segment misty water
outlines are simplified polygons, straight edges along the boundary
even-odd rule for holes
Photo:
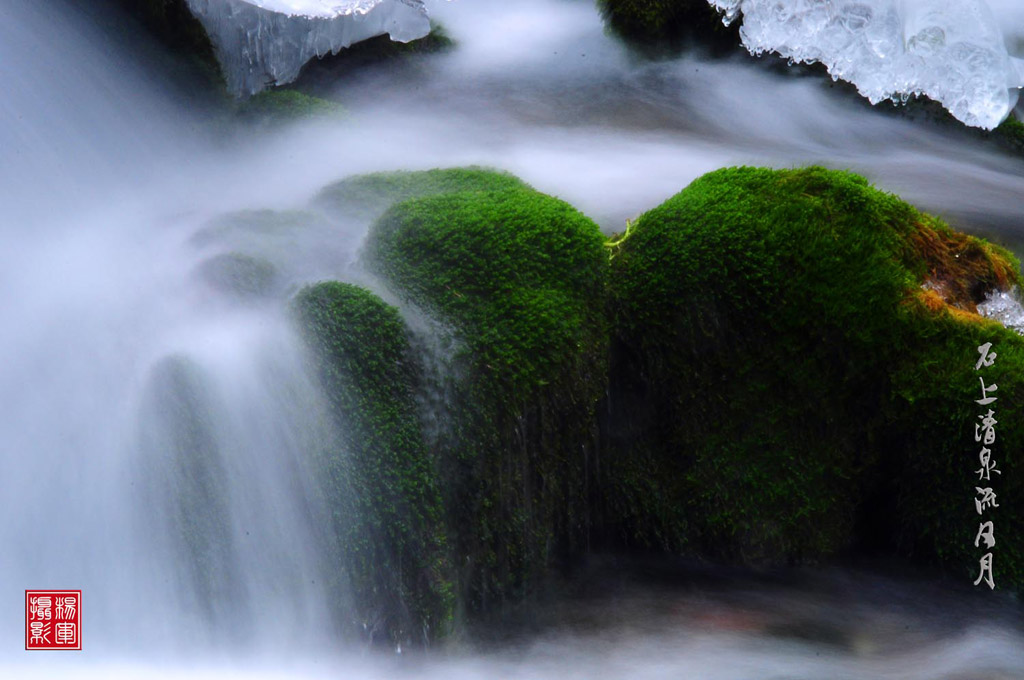
[[[1024,678],[1024,636],[1019,606],[999,591],[981,596],[970,587],[920,574],[889,576],[883,570],[792,573],[769,577],[688,567],[678,579],[599,576],[572,598],[557,598],[480,643],[466,639],[427,653],[369,647],[360,640],[339,643],[331,621],[325,558],[320,549],[308,454],[326,439],[324,405],[289,317],[288,300],[302,285],[330,278],[378,287],[357,265],[368,224],[319,218],[299,229],[269,232],[232,230],[229,214],[243,210],[316,210],[310,201],[324,185],[353,173],[477,164],[502,168],[577,206],[610,233],[712,169],[735,164],[787,166],[815,163],[850,170],[967,230],[1020,244],[1024,163],[964,134],[878,113],[823,77],[793,74],[745,58],[711,59],[695,54],[652,63],[638,59],[608,36],[590,0],[456,0],[429,4],[458,44],[452,52],[347,71],[334,82],[321,73],[316,85],[345,104],[347,114],[272,128],[224,122],[201,107],[143,34],[101,4],[55,0],[5,0],[0,6],[0,285],[0,493],[5,511],[0,526],[0,676],[13,678],[92,677],[399,677]],[[175,449],[203,445],[219,451],[229,516],[213,594],[194,587],[188,559],[167,535],[173,512],[160,481]],[[32,588],[83,589],[84,651],[62,654],[23,652],[23,590]],[[203,263],[235,249],[270,259],[279,272],[267,296],[232,295],[211,284]],[[995,4],[1011,43],[1024,37],[1024,14],[1009,1]],[[184,442],[173,420],[181,410],[201,410],[204,430]]]

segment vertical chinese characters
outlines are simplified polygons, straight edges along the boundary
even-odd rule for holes
[[[975,471],[978,475],[978,484],[985,482],[991,483],[993,474],[1001,474],[992,455],[996,439],[996,425],[995,410],[990,406],[999,398],[991,395],[999,390],[997,384],[986,385],[983,375],[978,377],[981,387],[981,398],[974,401],[980,406],[989,407],[986,412],[978,416],[979,422],[975,423],[974,432],[975,443],[981,445],[978,457],[981,467]],[[995,588],[993,561],[994,557],[991,550],[996,544],[994,522],[985,516],[998,506],[997,495],[992,486],[980,486],[975,486],[975,510],[981,519],[974,543],[975,547],[988,550],[979,560],[979,575],[973,584],[977,586],[984,582],[991,589]],[[976,348],[980,356],[974,369],[979,372],[994,365],[997,355],[992,349],[992,343],[988,342]]]

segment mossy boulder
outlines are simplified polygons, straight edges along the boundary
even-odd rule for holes
[[[696,43],[720,50],[735,49],[739,44],[738,27],[736,23],[728,27],[724,25],[721,14],[705,0],[597,0],[597,4],[605,20],[612,31],[632,44],[646,51],[658,51],[683,45]]]
[[[407,305],[426,312],[449,329],[456,349],[446,360],[450,383],[436,387],[445,394],[447,428],[433,444],[442,463],[446,509],[460,575],[460,600],[471,613],[499,609],[502,602],[519,598],[537,584],[545,570],[564,556],[581,553],[588,533],[588,467],[596,463],[596,409],[605,389],[608,335],[605,313],[607,256],[598,226],[566,203],[524,187],[494,191],[465,191],[424,196],[395,204],[373,226],[363,254],[367,267],[382,276]],[[461,175],[518,186],[513,178],[470,170]]]
[[[271,263],[263,259],[240,253],[224,253],[203,261],[196,269],[197,276],[213,289],[231,296],[241,298],[258,298],[270,295],[277,284],[277,270]]]
[[[329,212],[347,215],[364,219],[375,219],[393,204],[410,198],[462,191],[478,191],[529,188],[522,180],[510,174],[486,168],[476,167],[436,169],[424,171],[398,171],[363,174],[343,179],[326,187],[317,194],[315,202]]]
[[[852,174],[816,168],[787,171],[739,168],[713,172],[640,218],[613,247],[611,283],[615,329],[609,468],[608,496],[611,516],[632,518],[619,529],[636,532],[640,542],[690,546],[701,554],[752,563],[814,562],[866,544],[968,570],[982,554],[972,546],[978,520],[972,505],[978,452],[972,437],[980,389],[974,369],[977,346],[991,340],[1001,352],[993,379],[999,383],[1003,477],[993,483],[1012,498],[1020,487],[1012,472],[1024,436],[1017,410],[1024,407],[1024,343],[1019,336],[977,315],[975,306],[988,292],[1019,283],[1018,263],[1004,250],[957,232]],[[1006,540],[999,547],[1007,579],[1019,583],[1021,514],[1009,509],[995,516]]]
[[[943,302],[941,290],[927,290],[902,311],[907,322],[902,363],[895,363],[892,377],[893,423],[887,432],[889,447],[882,453],[892,460],[880,466],[872,529],[877,536],[892,532],[891,543],[898,553],[919,562],[939,564],[962,578],[977,579],[980,557],[989,550],[974,545],[981,522],[991,520],[995,526],[994,569],[996,586],[1024,591],[1024,512],[1014,503],[1024,492],[1024,338],[996,322],[977,318],[970,310]],[[954,253],[961,259],[986,260],[991,254],[989,248],[973,242]],[[977,512],[974,499],[981,499],[977,489],[991,488],[997,495],[999,507]],[[978,348],[992,342],[991,351],[998,355],[993,365],[976,367],[981,356]],[[982,475],[981,449],[988,448],[998,471]],[[994,443],[984,444],[986,416],[993,416]],[[977,402],[987,396],[998,398],[985,406]],[[999,389],[983,395],[982,385]],[[1011,278],[1017,281],[1015,260]]]
[[[368,291],[350,284],[328,282],[306,287],[293,301],[299,325],[311,349],[337,424],[338,440],[327,446],[318,465],[325,501],[330,510],[335,559],[343,566],[356,601],[359,629],[365,625],[369,635],[401,642],[424,642],[443,635],[451,628],[454,599],[438,484],[421,432],[415,395],[418,370],[410,349],[408,332],[397,311]]]
[[[323,283],[305,290],[295,302],[344,434],[322,461],[341,563],[346,564],[364,611],[385,612],[375,626],[400,639],[426,620],[428,631],[444,630],[462,605],[471,614],[492,613],[530,593],[552,566],[594,549],[680,553],[740,564],[807,564],[863,554],[898,555],[976,579],[978,570],[976,486],[992,486],[1002,502],[984,518],[996,521],[995,574],[999,587],[1024,587],[1024,516],[1011,502],[1024,491],[1017,469],[1024,446],[1024,339],[976,312],[986,295],[1021,284],[1018,261],[999,247],[960,233],[850,173],[814,167],[798,170],[730,168],[704,176],[609,240],[580,212],[507,176],[478,169],[364,176],[339,185],[353,193],[338,204],[384,211],[369,232],[361,260],[418,323],[411,336],[396,310],[361,288]],[[981,484],[974,426],[984,417],[979,379],[998,384],[994,457],[1000,473]],[[975,371],[979,346],[991,342],[998,355],[995,365]],[[418,566],[389,578],[395,564]]]

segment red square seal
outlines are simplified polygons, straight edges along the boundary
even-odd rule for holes
[[[25,650],[81,650],[81,635],[82,595],[81,590],[25,590],[26,619]]]

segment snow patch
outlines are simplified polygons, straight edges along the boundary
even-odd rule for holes
[[[386,34],[396,41],[407,42],[426,36],[430,30],[429,18],[422,0],[186,0],[190,9],[203,25],[213,42],[226,79],[229,91],[237,95],[255,94],[267,87],[291,82],[297,77],[303,65],[313,58],[333,54],[357,42]]]
[[[1024,62],[1008,55],[1001,26],[984,0],[708,0],[711,5],[724,12],[727,24],[742,14],[741,38],[751,53],[777,52],[795,62],[822,63],[834,78],[849,81],[874,104],[888,99],[904,102],[914,95],[924,95],[942,104],[953,116],[968,125],[992,130],[1009,115],[1017,101],[1019,88],[1024,85]]]

